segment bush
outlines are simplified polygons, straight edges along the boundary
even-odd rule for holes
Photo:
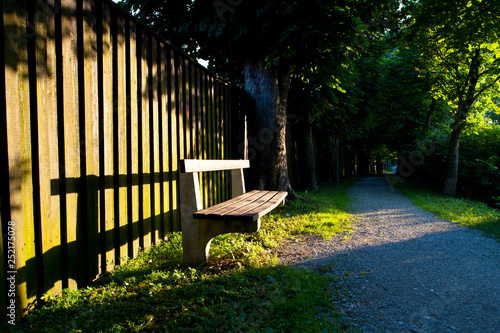
[[[500,202],[494,198],[500,196],[500,174],[499,170],[500,166],[500,128],[497,126],[487,129],[483,129],[474,133],[469,133],[463,136],[461,143],[461,156],[459,166],[459,191],[462,196],[473,198],[483,201],[491,205],[498,205]]]

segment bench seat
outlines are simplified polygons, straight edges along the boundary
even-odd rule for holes
[[[195,213],[193,217],[196,219],[228,220],[250,222],[255,222],[263,216],[284,203],[284,200],[287,195],[287,192],[277,191],[262,191],[254,190],[232,199]]]

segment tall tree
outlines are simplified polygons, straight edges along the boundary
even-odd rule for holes
[[[436,99],[444,98],[452,108],[453,123],[451,127],[452,133],[448,149],[448,165],[443,194],[456,196],[460,138],[475,111],[474,104],[491,89],[499,89],[500,69],[500,2],[489,0],[420,0],[411,4],[412,21],[407,31],[409,44],[420,51],[424,70],[432,75],[432,87],[431,92]]]
[[[124,0],[125,5],[134,13],[145,20],[168,38],[182,44],[197,57],[209,60],[212,68],[220,73],[232,73],[235,79],[242,72],[245,90],[253,103],[255,111],[249,133],[255,144],[252,148],[255,153],[252,169],[258,171],[254,178],[258,188],[291,190],[287,174],[285,136],[286,126],[286,105],[292,74],[300,75],[300,69],[314,68],[323,53],[333,53],[339,58],[348,59],[350,55],[363,47],[366,31],[386,24],[387,17],[397,10],[398,2],[394,0],[377,1],[367,0],[347,0],[335,1],[307,0],[293,1],[275,0],[179,1],[179,12],[167,11],[173,0]],[[182,15],[178,22],[168,17]]]

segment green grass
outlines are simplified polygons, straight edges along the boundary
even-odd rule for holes
[[[299,238],[303,233],[315,234],[327,239],[336,234],[349,232],[351,218],[347,211],[349,203],[346,192],[351,182],[345,182],[337,186],[322,186],[319,191],[299,194],[307,201],[293,201],[264,218],[260,232],[252,234],[229,234],[216,237],[212,242],[210,263],[194,268],[182,267],[181,233],[169,234],[169,239],[141,253],[138,258],[129,260],[87,287],[77,290],[64,290],[60,296],[44,296],[45,306],[31,312],[23,322],[15,326],[14,332],[251,332],[335,332],[344,330],[346,326],[340,319],[333,302],[340,292],[335,287],[335,277],[325,268],[314,271],[277,265],[277,259],[271,251],[286,239]],[[0,331],[7,326],[0,326]]]
[[[500,240],[500,210],[492,208],[481,202],[460,198],[455,198],[441,195],[433,191],[406,183],[398,185],[404,195],[413,200],[414,204],[426,210],[436,214],[442,218],[457,223],[461,225],[480,230],[486,235]]]

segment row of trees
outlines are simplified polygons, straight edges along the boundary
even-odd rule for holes
[[[384,0],[378,1],[358,0],[325,1],[243,0],[209,1],[175,0],[123,0],[121,5],[148,24],[158,33],[193,56],[207,60],[212,70],[245,89],[255,111],[249,122],[250,137],[270,136],[259,144],[253,164],[254,187],[287,190],[293,195],[287,173],[286,131],[287,113],[295,115],[294,120],[302,129],[306,153],[304,166],[308,187],[315,187],[317,164],[314,159],[314,135],[327,146],[331,156],[323,160],[339,160],[339,147],[358,152],[358,169],[366,171],[371,155],[411,154],[425,138],[449,138],[444,194],[456,195],[457,185],[460,137],[469,129],[487,125],[489,118],[484,114],[498,112],[500,69],[500,3],[490,0],[419,0]],[[331,174],[339,174],[335,161],[331,163]]]

